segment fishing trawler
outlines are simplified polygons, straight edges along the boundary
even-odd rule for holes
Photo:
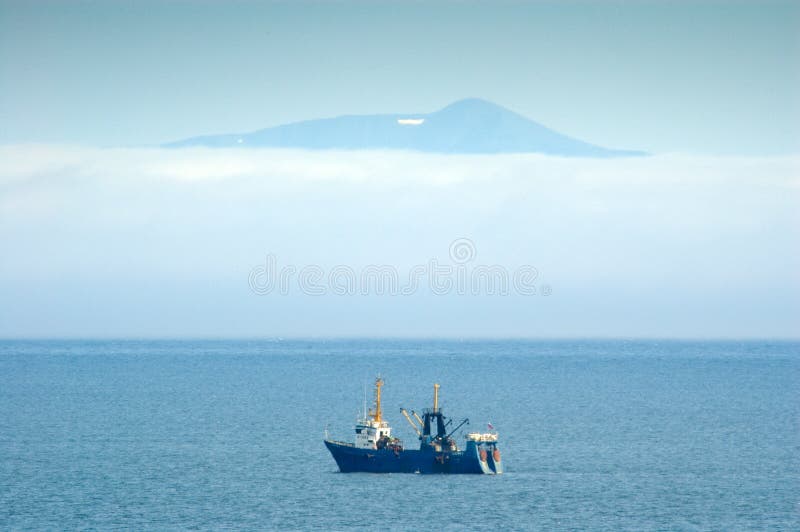
[[[355,426],[355,442],[345,442],[328,439],[326,435],[324,442],[342,472],[473,474],[502,474],[503,468],[500,453],[497,447],[498,435],[494,431],[485,433],[471,432],[466,435],[465,449],[461,450],[453,436],[462,426],[469,424],[469,420],[465,419],[451,429],[452,420],[444,416],[439,408],[439,384],[434,384],[433,408],[423,410],[422,417],[412,410],[411,415],[402,407],[400,411],[419,437],[419,449],[406,449],[401,440],[392,436],[390,424],[382,417],[381,391],[384,381],[379,377],[375,382],[375,399],[374,408],[364,413]]]

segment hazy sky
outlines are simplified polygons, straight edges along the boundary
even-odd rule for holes
[[[131,2],[0,1],[0,337],[123,336],[493,336],[798,337],[800,325],[800,2],[437,2]],[[242,132],[291,121],[346,114],[431,111],[469,95],[494,101],[564,133],[603,146],[650,151],[654,157],[596,160],[525,155],[446,155],[375,151],[159,149],[157,143],[205,133]],[[360,272],[371,265],[389,265],[403,275],[433,259],[451,265],[450,242],[471,239],[477,252],[468,267],[500,265],[512,273],[529,264],[538,270],[536,296],[436,295],[423,287],[408,296],[308,295],[295,287],[290,294],[255,295],[247,283],[272,254],[280,266],[319,266],[327,275],[339,264]]]
[[[462,97],[475,96],[494,101],[564,133],[601,145],[650,151],[757,155],[797,153],[800,143],[800,2],[438,2],[434,5],[417,2],[74,1],[21,1],[0,1],[0,142],[63,142],[102,145],[152,144],[205,133],[240,132],[291,121],[342,114],[432,111]]]
[[[453,156],[380,151],[226,150],[104,149],[49,146],[23,147],[0,147],[0,241],[4,254],[0,269],[0,336],[541,336],[796,337],[800,318],[799,241],[800,166],[798,158],[733,158],[682,156],[610,159],[566,159],[534,155]],[[468,237],[475,247],[467,268],[498,265],[513,273],[526,264],[538,269],[537,294],[488,295],[486,291],[434,295],[425,280],[410,295],[339,294],[309,295],[300,289],[297,272],[307,266],[320,266],[325,282],[340,264],[360,274],[371,265],[395,267],[403,285],[414,265],[453,265],[451,241]],[[289,293],[255,294],[247,284],[253,269],[266,264],[266,255],[274,255],[277,267],[294,266]]]

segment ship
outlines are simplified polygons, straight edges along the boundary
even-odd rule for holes
[[[454,420],[443,415],[439,407],[439,384],[434,384],[433,407],[422,411],[422,416],[412,410],[411,415],[403,407],[399,410],[417,434],[419,441],[419,449],[407,449],[399,438],[392,436],[392,428],[383,416],[381,401],[381,390],[384,380],[378,377],[375,382],[375,406],[367,412],[365,408],[355,427],[355,440],[351,442],[336,441],[325,436],[324,443],[342,472],[445,474],[485,474],[494,475],[503,473],[503,467],[498,446],[498,433],[493,430],[485,433],[473,432],[466,433],[464,449],[460,449],[454,436],[461,427],[469,424],[469,419],[464,419],[453,428],[449,428]]]

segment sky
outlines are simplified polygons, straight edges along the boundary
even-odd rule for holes
[[[601,145],[654,152],[766,155],[797,153],[800,145],[800,5],[796,2],[630,2],[398,2],[102,1],[4,1],[0,2],[0,142],[58,142],[108,146],[150,145],[207,133],[242,132],[293,121],[348,114],[433,111],[463,97],[480,97],[507,107],[563,133]]]
[[[433,5],[419,2],[0,2],[0,337],[324,337],[328,336],[475,337],[798,338],[800,314],[800,4],[772,2],[446,2]],[[433,111],[466,96],[496,102],[560,132],[601,146],[649,151],[653,156],[611,159],[570,159],[532,154],[442,155],[395,151],[318,151],[259,149],[159,149],[159,143],[207,133],[244,132],[288,122],[336,115]],[[372,267],[391,268],[403,282],[417,266],[445,266],[535,273],[534,293],[489,293],[485,283],[474,293],[438,293],[425,279],[408,294],[338,293],[334,282],[319,296],[310,292],[344,269],[359,278]],[[270,261],[290,277],[289,290],[260,293]]]

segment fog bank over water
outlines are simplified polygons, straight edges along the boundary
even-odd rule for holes
[[[61,145],[7,145],[0,147],[0,292],[0,336],[325,336],[329,335],[404,336],[647,336],[718,337],[795,336],[800,317],[800,214],[800,159],[793,157],[759,158],[670,155],[604,160],[521,155],[453,156],[391,151],[370,151],[102,149]],[[408,296],[311,296],[301,293],[255,295],[248,286],[248,274],[271,253],[280,267],[316,265],[328,272],[339,264],[359,270],[370,265],[392,265],[402,274],[433,259],[450,264],[449,245],[460,237],[474,242],[475,254],[467,266],[500,265],[510,271],[527,264],[539,270],[538,284],[552,287],[551,295],[434,295],[424,285]]]

